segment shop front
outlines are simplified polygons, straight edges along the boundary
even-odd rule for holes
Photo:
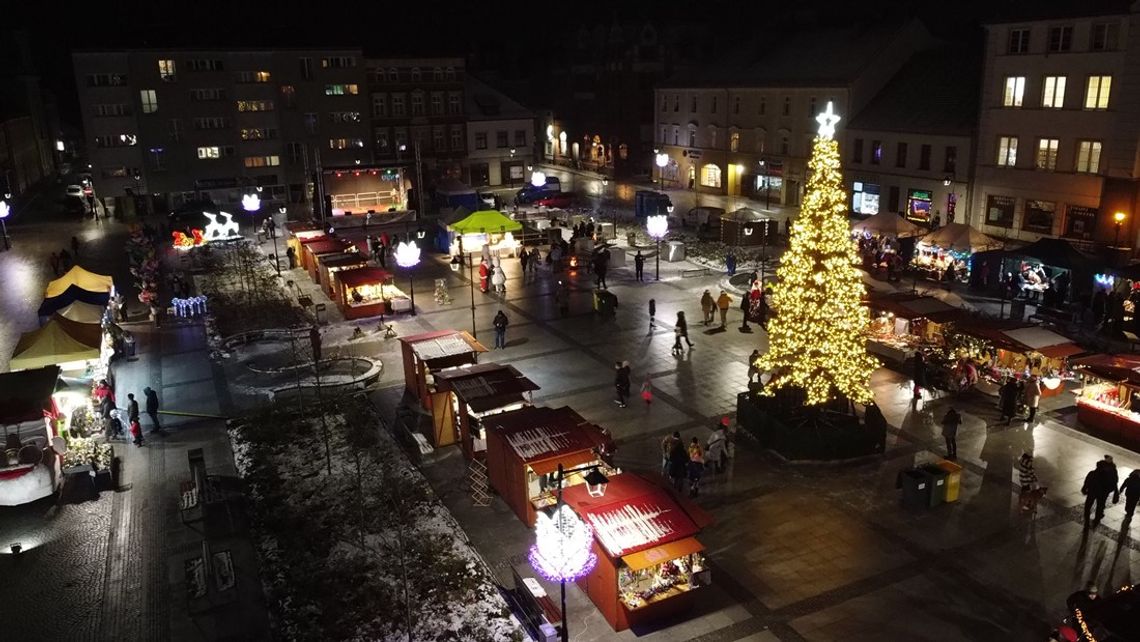
[[[1130,449],[1140,449],[1140,356],[1097,354],[1073,360],[1073,368],[1078,373],[1083,385],[1077,396],[1077,417],[1080,424],[1097,436]]]
[[[394,285],[392,275],[384,269],[373,267],[359,267],[338,272],[333,276],[336,287],[336,302],[345,318],[349,320],[389,315],[399,311],[411,311],[410,298]]]
[[[615,631],[648,625],[679,615],[692,607],[702,588],[711,585],[712,577],[702,544],[695,537],[713,519],[696,505],[637,475],[622,473],[610,477],[603,496],[593,496],[584,483],[563,490],[563,502],[593,528],[594,540],[593,549],[598,559],[595,569],[577,582]]]
[[[432,439],[437,444],[460,442],[465,458],[481,457],[487,448],[486,424],[495,415],[530,406],[532,392],[540,388],[512,366],[490,363],[435,372],[437,392],[433,393],[432,412]]]
[[[449,369],[477,363],[479,354],[488,350],[466,331],[444,330],[399,338],[405,377],[405,388],[420,404],[427,411],[432,412],[433,394],[436,390],[435,373]]]
[[[1080,241],[1093,241],[1096,229],[1098,214],[1098,208],[1070,205],[1067,208],[1063,235],[1067,238]]]
[[[620,470],[610,467],[605,458],[606,444],[613,445],[604,429],[588,422],[570,408],[525,407],[514,411],[494,415],[486,420],[486,464],[491,487],[499,494],[520,520],[529,527],[533,527],[538,512],[556,506],[557,472],[560,465],[564,470],[581,469],[565,475],[562,485],[564,494],[571,488],[584,483],[589,467],[596,466],[607,477],[618,475]]]

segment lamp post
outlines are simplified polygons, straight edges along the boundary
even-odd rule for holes
[[[416,316],[414,297],[414,280],[411,269],[415,267],[420,261],[421,250],[415,242],[409,240],[400,242],[395,251],[395,259],[398,266],[408,269],[409,283],[409,291],[411,306],[411,315]]]
[[[1126,214],[1122,211],[1117,211],[1113,216],[1115,224],[1115,236],[1114,247],[1119,247],[1119,238],[1122,224],[1126,217]]]
[[[655,280],[660,280],[660,243],[662,238],[667,234],[668,228],[668,219],[667,215],[654,215],[648,217],[646,222],[647,232],[649,236],[655,239],[657,248],[656,257]]]
[[[760,167],[764,177],[765,199],[765,208],[766,210],[770,209],[770,183],[766,161],[762,159],[758,161]]]
[[[594,497],[603,497],[608,480],[598,469],[596,464],[566,470],[559,463],[556,475],[557,498],[553,514],[539,513],[536,522],[536,543],[531,547],[528,557],[533,569],[546,579],[560,583],[562,622],[560,636],[561,642],[569,642],[568,623],[566,612],[566,582],[576,580],[590,573],[597,563],[597,557],[592,551],[592,528],[577,517],[571,509],[562,503],[562,490],[565,476],[570,473],[590,471],[585,478],[589,494]]]
[[[10,214],[10,207],[7,200],[0,200],[0,232],[3,236],[4,248],[6,250],[10,250],[10,241],[6,229],[6,219]]]
[[[274,258],[277,275],[279,278],[281,275],[280,263],[276,238],[276,224],[270,215],[270,224],[269,229],[274,250]],[[287,211],[286,206],[281,206],[278,210],[280,214],[285,215]]]
[[[669,160],[669,156],[662,152],[655,150],[655,163],[659,169],[659,180],[661,189],[664,190],[665,186],[664,168],[668,165]]]

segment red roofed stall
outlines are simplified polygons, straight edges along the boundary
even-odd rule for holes
[[[435,376],[443,371],[453,368],[477,363],[479,354],[488,350],[466,331],[444,330],[400,338],[406,389],[420,404],[423,409],[430,412],[437,401],[441,403],[447,400],[447,395],[440,395],[440,399],[436,399],[436,391]]]
[[[1079,423],[1098,436],[1119,445],[1134,449],[1140,448],[1140,356],[1128,354],[1109,355],[1105,354],[1096,354],[1087,357],[1076,359],[1071,362],[1074,369],[1081,377],[1083,386],[1077,399],[1077,415]]]
[[[355,247],[351,241],[333,237],[328,237],[303,245],[304,256],[302,262],[311,279],[315,283],[319,283],[319,259],[326,255],[342,255],[355,252]]]
[[[432,402],[434,443],[460,441],[466,459],[484,455],[487,447],[485,423],[493,420],[493,415],[512,411],[531,405],[531,391],[541,389],[512,366],[493,363],[488,363],[441,371],[434,374],[436,397],[447,395],[447,399]]]
[[[408,297],[392,283],[392,275],[385,270],[377,267],[359,267],[336,272],[333,276],[336,289],[335,301],[345,318],[349,320],[379,316],[401,310],[410,310],[410,303]]]

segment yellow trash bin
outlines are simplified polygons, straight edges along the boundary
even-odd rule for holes
[[[947,460],[942,460],[938,462],[937,466],[948,473],[946,482],[945,497],[945,502],[949,503],[958,501],[959,497],[962,466]]]

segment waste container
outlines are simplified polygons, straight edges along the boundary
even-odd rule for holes
[[[607,317],[611,317],[615,316],[618,303],[616,295],[606,290],[594,290],[595,309],[600,316]]]
[[[669,241],[665,260],[668,262],[677,262],[685,260],[686,255],[684,242],[678,241]]]
[[[920,467],[920,470],[930,479],[930,487],[929,506],[932,507],[938,506],[946,501],[946,487],[948,472],[935,464],[927,464]]]
[[[947,473],[947,477],[945,487],[945,501],[948,503],[959,501],[960,483],[962,467],[957,464],[947,460],[942,460],[936,465]]]
[[[907,469],[899,473],[898,485],[902,488],[901,503],[902,507],[909,510],[919,510],[929,506],[930,483],[929,476],[917,469]]]

